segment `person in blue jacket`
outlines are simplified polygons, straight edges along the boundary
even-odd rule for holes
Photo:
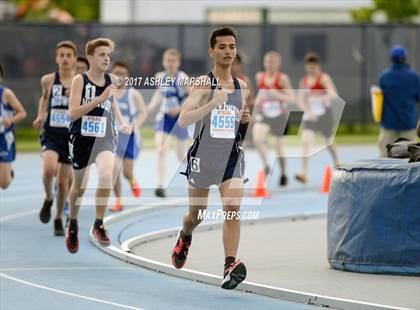
[[[418,116],[417,102],[420,102],[420,78],[414,71],[410,69],[407,63],[407,51],[401,45],[396,45],[390,50],[391,66],[382,73],[379,79],[379,85],[383,93],[383,111],[379,139],[380,157],[386,157],[386,145],[394,142],[399,138],[405,138],[411,140],[416,140],[417,136],[416,131]]]

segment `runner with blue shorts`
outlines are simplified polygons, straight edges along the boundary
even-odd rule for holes
[[[12,90],[0,84],[0,188],[5,189],[9,186],[13,178],[12,162],[14,161],[16,156],[15,143],[15,139],[13,131],[16,123],[18,123],[26,117],[26,112],[22,105],[17,98]],[[4,74],[3,66],[0,63],[0,82],[2,81]]]
[[[165,51],[163,55],[163,66],[166,71],[158,72],[155,76],[155,80],[160,81],[156,90],[153,95],[148,107],[149,112],[153,111],[159,106],[161,106],[156,116],[155,125],[155,143],[157,152],[158,164],[158,185],[154,195],[165,198],[166,194],[163,188],[165,179],[166,171],[165,160],[166,162],[166,151],[168,144],[168,137],[171,136],[175,138],[177,147],[176,151],[179,162],[184,159],[186,147],[186,141],[188,138],[188,129],[180,127],[177,123],[182,104],[188,94],[189,90],[187,85],[188,77],[185,73],[179,70],[181,63],[181,55],[178,50],[172,48]]]
[[[116,151],[117,157],[115,163],[115,179],[114,190],[116,198],[116,203],[109,210],[117,213],[123,209],[123,204],[121,192],[120,171],[121,165],[123,165],[123,175],[129,183],[132,193],[134,197],[140,197],[141,193],[141,189],[134,175],[134,164],[139,155],[141,138],[139,130],[146,119],[148,114],[143,97],[139,91],[131,87],[126,87],[125,82],[129,76],[128,66],[123,62],[116,62],[111,72],[113,74],[123,82],[118,85],[115,96],[120,108],[122,116],[127,124],[133,125],[133,131],[130,136],[118,130],[117,147]]]

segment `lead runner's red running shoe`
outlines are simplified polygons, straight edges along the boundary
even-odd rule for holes
[[[173,247],[172,256],[172,262],[175,268],[180,269],[184,267],[187,258],[189,249],[191,245],[191,237],[189,238],[183,238],[181,232],[181,230],[178,234],[178,236],[177,241],[174,248]]]
[[[97,227],[96,228],[95,225],[92,228],[92,233],[94,236],[98,244],[102,246],[109,246],[111,243],[111,241],[103,225],[100,225]]]
[[[223,289],[227,289],[230,290],[236,288],[246,277],[246,267],[239,259],[224,270],[224,275],[221,286]]]

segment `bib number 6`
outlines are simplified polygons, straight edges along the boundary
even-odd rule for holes
[[[190,162],[191,171],[194,172],[198,172],[199,174],[200,170],[200,158],[195,157],[191,157]]]

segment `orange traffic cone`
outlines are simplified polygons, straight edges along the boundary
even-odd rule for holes
[[[323,184],[321,189],[321,193],[329,193],[330,189],[331,180],[332,176],[332,170],[330,165],[327,165],[325,168],[324,178],[323,180]]]
[[[257,177],[257,185],[255,191],[253,195],[254,197],[269,198],[271,197],[267,190],[266,185],[266,176],[264,170],[260,170]]]

